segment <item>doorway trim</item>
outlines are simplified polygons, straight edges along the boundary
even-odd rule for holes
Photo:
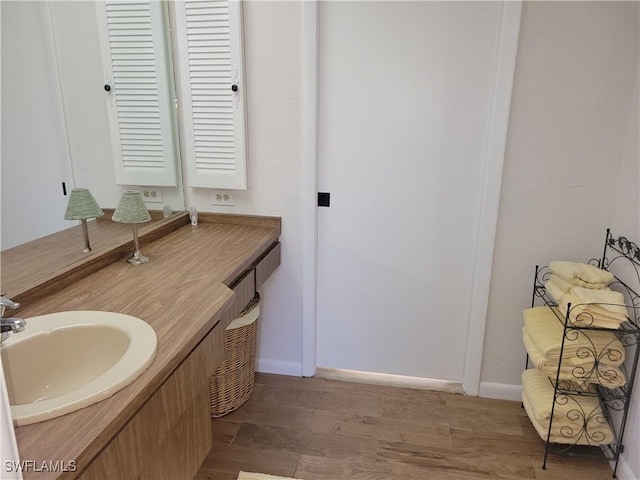
[[[317,259],[318,227],[317,202],[318,178],[318,92],[318,4],[317,0],[302,1],[302,79],[303,83],[302,102],[302,249],[302,330],[301,375],[309,377],[314,375],[317,367],[316,343],[317,327]]]
[[[500,31],[497,52],[496,70],[486,147],[479,220],[477,232],[472,291],[470,302],[463,381],[464,391],[470,395],[479,395],[483,348],[497,223],[512,90],[522,8],[522,0],[516,1],[503,1]],[[318,1],[314,0],[302,3],[303,30],[302,35],[303,120],[302,165],[303,202],[302,215],[302,367],[301,376],[314,376],[317,366],[317,265],[318,221],[317,208],[318,168],[318,24],[319,20]]]
[[[479,395],[483,352],[496,232],[499,210],[503,167],[506,148],[512,91],[515,69],[522,8],[522,1],[504,1],[502,5],[502,14],[496,61],[496,68],[485,155],[483,178],[472,285],[467,334],[463,378],[463,385],[466,394],[475,396]]]

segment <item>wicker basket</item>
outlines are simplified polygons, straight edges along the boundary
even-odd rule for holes
[[[231,324],[227,327],[224,333],[224,360],[218,367],[215,374],[211,377],[210,386],[211,413],[213,417],[221,417],[237,409],[249,399],[254,388],[257,328],[257,323],[260,314],[259,307],[259,297],[257,292],[253,299]]]

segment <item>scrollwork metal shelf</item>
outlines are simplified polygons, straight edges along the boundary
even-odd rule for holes
[[[614,462],[613,477],[616,477],[619,458],[624,450],[624,436],[640,353],[640,266],[640,247],[624,237],[615,238],[607,228],[602,258],[589,260],[590,264],[608,271],[614,275],[614,280],[607,286],[623,294],[628,315],[626,321],[616,330],[593,326],[588,320],[579,326],[572,321],[571,311],[576,305],[559,306],[546,290],[545,285],[551,274],[550,268],[536,266],[533,287],[531,306],[544,305],[549,307],[563,327],[563,335],[560,346],[560,358],[556,376],[549,379],[554,389],[553,399],[549,415],[549,424],[542,467],[545,469],[549,453],[591,456],[595,454]],[[588,331],[611,331],[624,347],[626,360],[615,368],[610,367],[614,359],[610,348],[596,347],[588,335]],[[588,340],[575,354],[581,361],[579,366],[573,363],[569,366],[563,364],[564,358],[565,341],[575,340],[580,336]],[[553,423],[559,421],[555,413],[556,407],[564,409],[567,422],[560,422],[561,427],[555,429],[555,441],[551,443]],[[584,409],[578,400],[583,397],[596,397],[598,406],[589,411]],[[598,429],[599,425],[608,426],[612,434],[612,441]],[[561,378],[561,371],[571,371],[571,378],[567,380],[565,372]],[[526,369],[531,364],[527,354]],[[558,435],[563,438],[557,442]]]

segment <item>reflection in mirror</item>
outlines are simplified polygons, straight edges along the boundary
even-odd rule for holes
[[[64,125],[63,107],[55,71],[54,52],[44,2],[1,2],[1,14],[2,105],[1,156],[1,238],[3,250],[70,226],[63,218],[68,198],[63,195],[63,182],[68,188],[73,185]]]
[[[70,272],[87,260],[98,257],[123,246],[120,258],[124,258],[129,251],[132,238],[130,225],[111,221],[113,210],[105,210],[105,215],[87,223],[93,250],[85,253],[82,251],[83,235],[82,227],[78,225],[4,251],[0,257],[1,263],[1,282],[3,295],[23,301],[26,294],[33,296],[33,292],[53,278],[63,272]],[[175,212],[165,219],[162,212],[151,211],[152,221],[139,226],[139,234],[141,239],[163,229],[172,229],[174,225],[186,224],[188,220],[187,212]]]
[[[76,187],[89,188],[102,209],[115,208],[122,191],[129,189],[153,190],[146,207],[157,217],[162,217],[162,210],[179,211],[184,209],[181,173],[176,187],[142,187],[134,185],[116,185],[113,165],[95,1],[44,2],[0,2],[1,16],[2,103],[1,210],[2,288],[4,292],[19,272],[6,272],[4,259],[7,249],[18,250],[22,244],[64,230],[62,235],[70,238],[81,234],[81,228],[64,219],[68,198],[66,194]],[[88,222],[94,254],[115,241],[109,232],[120,229],[123,225],[112,225],[111,215],[107,213],[101,220]],[[66,252],[66,247],[82,245],[82,236],[76,240],[65,242],[59,255],[42,270],[42,276],[51,275],[51,268],[63,268],[86,257],[81,248]],[[125,227],[126,232],[130,237],[130,228]]]

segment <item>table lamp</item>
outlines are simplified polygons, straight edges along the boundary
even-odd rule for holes
[[[118,204],[112,216],[112,220],[116,222],[123,223],[132,224],[135,250],[133,256],[126,260],[132,264],[141,264],[149,261],[149,257],[142,255],[139,249],[139,245],[137,224],[142,223],[149,222],[151,217],[143,201],[139,191],[135,190],[127,190],[123,192]]]
[[[99,217],[105,215],[87,188],[78,188],[71,191],[66,211],[64,216],[65,220],[80,220],[82,227],[84,239],[84,252],[87,253],[92,250],[90,244],[87,223],[87,219]]]

